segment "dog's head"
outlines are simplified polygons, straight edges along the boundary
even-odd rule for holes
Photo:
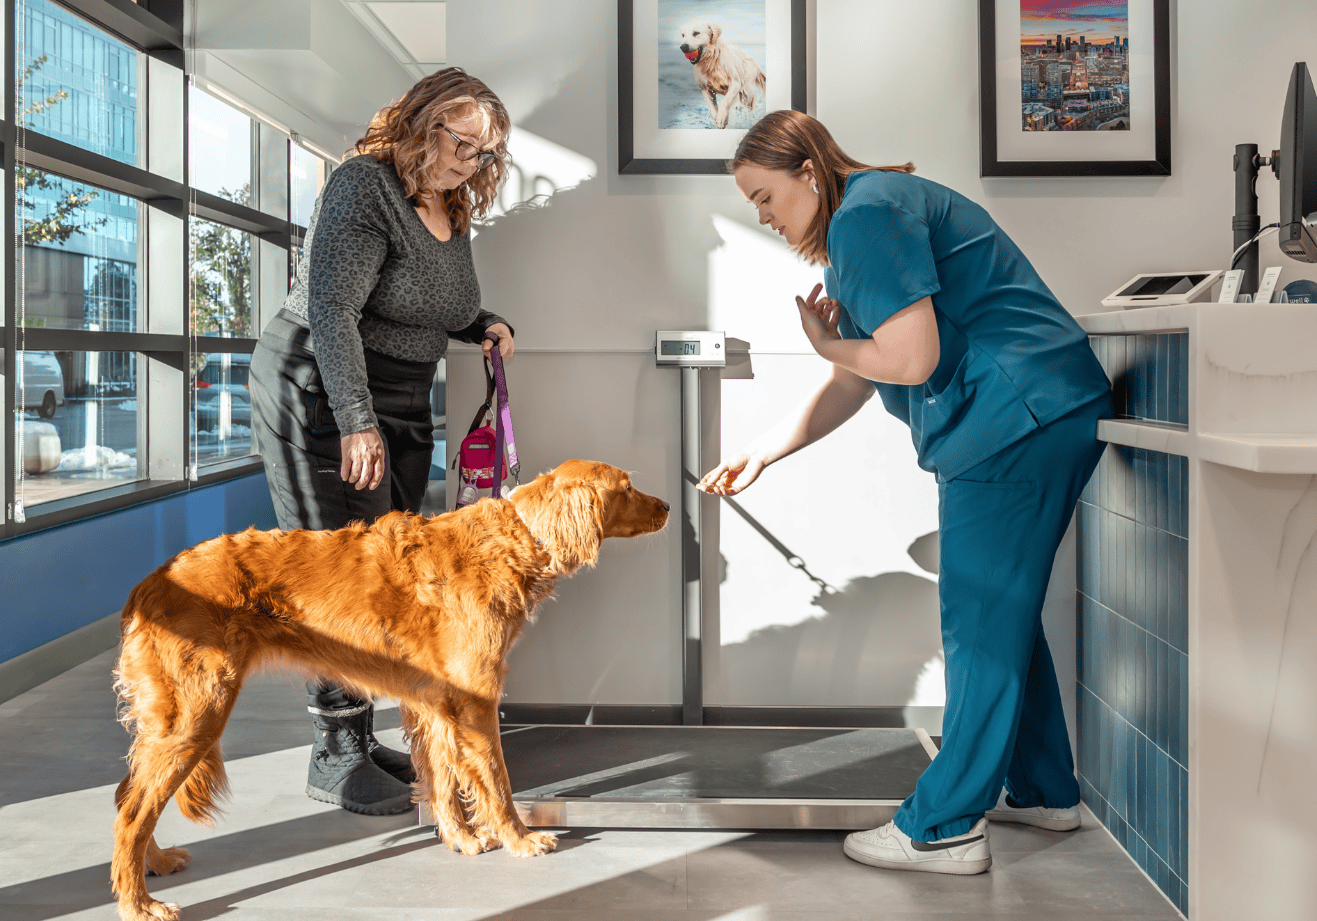
[[[568,460],[555,469],[512,491],[508,496],[519,516],[553,559],[555,571],[568,575],[583,566],[592,566],[596,562],[603,539],[611,537],[632,537],[657,531],[666,525],[669,509],[668,503],[633,488],[627,472],[607,464],[581,460]]]
[[[718,25],[701,20],[693,20],[684,24],[679,33],[680,41],[679,48],[693,65],[698,63],[708,48],[716,43],[722,31]]]

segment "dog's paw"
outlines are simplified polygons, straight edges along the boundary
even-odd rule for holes
[[[505,843],[505,847],[512,856],[519,857],[530,857],[541,856],[556,849],[557,841],[556,835],[546,832],[530,832],[523,837]]]
[[[120,904],[119,911],[122,921],[177,921],[180,909],[178,904],[158,901],[148,899],[135,905]]]
[[[190,863],[190,852],[182,848],[165,848],[146,855],[147,868],[149,873],[158,876],[166,876],[185,868]]]
[[[440,830],[439,836],[447,847],[455,852],[468,856],[474,856],[497,847],[498,842],[482,834],[472,834],[466,831],[452,830]]]

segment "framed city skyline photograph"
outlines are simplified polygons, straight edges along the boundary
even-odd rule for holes
[[[747,129],[770,111],[791,108],[803,111],[806,105],[805,0],[618,0],[619,148],[618,170],[623,174],[721,174]]]
[[[1169,0],[979,0],[981,176],[1165,176],[1171,173]]]

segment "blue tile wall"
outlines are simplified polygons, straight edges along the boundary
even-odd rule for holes
[[[1179,425],[1188,425],[1188,333],[1182,333],[1114,334],[1090,336],[1090,344],[1112,383],[1116,416],[1123,418]]]
[[[1182,913],[1187,916],[1188,714],[1188,464],[1184,457],[1111,444],[1081,497],[1078,512],[1078,735],[1081,790],[1086,803]],[[1111,337],[1147,341],[1127,344],[1130,350],[1176,348],[1171,336]],[[1151,360],[1129,390],[1137,390],[1165,364]],[[1152,410],[1156,398],[1140,396],[1133,406]]]

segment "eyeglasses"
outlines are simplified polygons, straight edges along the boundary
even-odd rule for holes
[[[442,128],[456,141],[456,158],[462,161],[468,161],[478,158],[476,171],[482,171],[492,164],[497,158],[497,154],[489,151],[482,151],[475,145],[459,137],[445,126]]]

